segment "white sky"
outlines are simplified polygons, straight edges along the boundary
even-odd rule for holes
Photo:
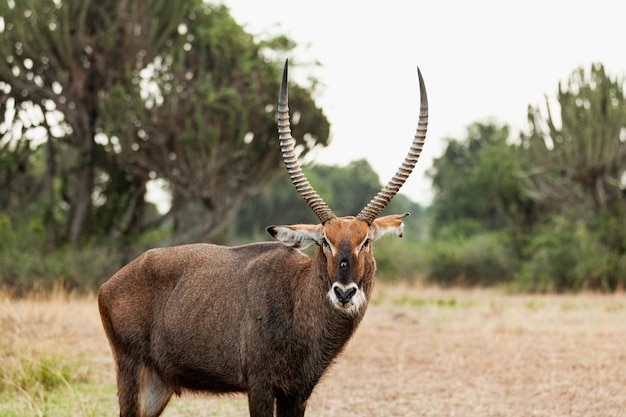
[[[542,105],[545,96],[555,97],[559,81],[565,82],[574,69],[596,62],[602,62],[612,76],[624,76],[626,72],[626,1],[620,0],[533,0],[519,1],[473,0],[413,1],[403,0],[371,1],[223,0],[236,20],[251,34],[284,33],[299,44],[292,59],[301,62],[319,60],[323,66],[310,75],[306,66],[290,69],[290,78],[305,80],[312,74],[322,82],[317,101],[331,122],[331,146],[316,152],[315,162],[342,166],[355,159],[366,158],[379,175],[382,183],[386,183],[400,164],[409,147],[417,125],[419,90],[415,66],[420,65],[428,90],[430,116],[426,146],[415,171],[401,191],[421,204],[428,204],[432,197],[430,182],[423,174],[445,147],[445,138],[465,138],[465,128],[473,122],[493,120],[510,125],[514,132],[527,129],[526,115],[528,105]]]

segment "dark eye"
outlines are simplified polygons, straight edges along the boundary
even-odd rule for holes
[[[330,246],[330,244],[326,238],[324,237],[322,240],[322,245],[327,248],[331,247]]]
[[[369,238],[367,238],[363,243],[361,247],[361,249],[367,248],[370,244],[371,243],[371,239]]]

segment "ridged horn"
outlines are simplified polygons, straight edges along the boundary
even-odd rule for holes
[[[288,74],[288,59],[285,63],[280,90],[278,108],[278,131],[280,144],[283,160],[288,171],[292,182],[298,192],[319,219],[322,224],[331,219],[336,218],[334,213],[313,188],[304,174],[302,170],[295,151],[295,141],[291,135],[288,102],[288,88],[287,84]]]
[[[402,164],[393,177],[357,216],[357,219],[364,221],[370,226],[376,218],[382,211],[397,193],[411,173],[417,162],[422,150],[425,141],[428,121],[428,103],[426,89],[419,67],[417,69],[419,81],[420,93],[420,110],[417,129],[411,147]]]

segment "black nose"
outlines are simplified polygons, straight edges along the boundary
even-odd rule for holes
[[[351,287],[345,290],[338,286],[334,286],[333,290],[339,302],[340,302],[344,305],[348,303],[355,294],[357,290],[354,286]]]

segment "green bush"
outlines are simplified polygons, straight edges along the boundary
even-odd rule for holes
[[[17,296],[23,295],[29,292],[47,292],[55,288],[61,288],[69,291],[92,292],[127,261],[121,251],[115,248],[96,244],[87,244],[80,246],[68,246],[52,249],[48,245],[44,234],[34,221],[21,228],[14,227],[6,214],[0,213],[0,289]]]
[[[413,240],[406,239],[390,238],[385,237],[374,244],[374,253],[377,265],[377,278],[388,282],[399,281],[405,281],[412,282],[423,277],[425,274],[427,260],[425,250],[425,243]]]
[[[454,240],[439,241],[431,243],[428,253],[428,263],[427,280],[444,286],[457,285],[493,285],[511,280],[515,269],[516,259],[511,248],[511,242],[504,233],[488,232]]]
[[[121,266],[121,255],[110,249],[93,246],[87,246],[82,248],[69,247],[47,252],[35,248],[28,250],[9,249],[0,251],[0,284],[6,292],[16,295],[23,295],[28,292],[47,292],[55,288],[60,288],[70,291],[77,291],[82,293],[95,291],[99,285],[112,275]]]
[[[581,222],[574,221],[563,216],[554,218],[549,222],[538,229],[532,236],[526,248],[526,258],[520,272],[516,274],[514,287],[519,290],[544,292],[551,291],[561,292],[566,291],[594,290],[611,291],[626,284],[626,255],[613,250],[604,243],[602,237],[592,232]]]

